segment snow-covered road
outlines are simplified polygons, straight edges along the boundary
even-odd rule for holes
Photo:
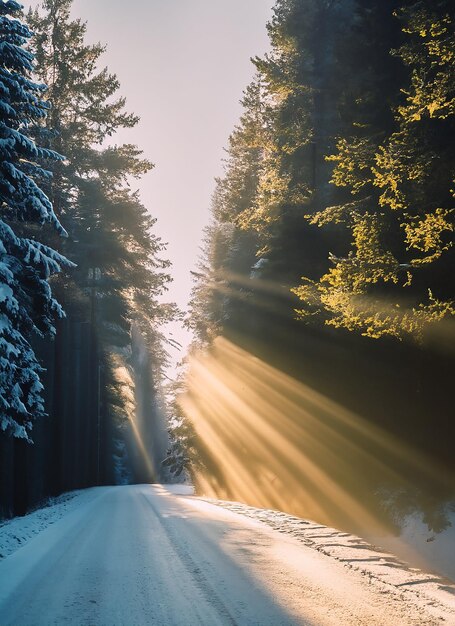
[[[245,515],[163,487],[146,485],[95,489],[77,493],[63,513],[56,507],[55,521],[49,513],[44,524],[39,512],[31,515],[29,524],[43,523],[40,531],[0,562],[0,626],[59,625],[124,626],[260,625],[281,626],[301,624],[365,626],[455,624],[455,615],[450,606],[451,591],[447,592],[448,604],[422,601],[418,595],[406,594],[399,584],[390,588],[308,545],[293,536]],[[0,534],[13,533],[27,525],[27,517],[0,528]]]

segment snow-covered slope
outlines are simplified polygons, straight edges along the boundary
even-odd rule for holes
[[[11,553],[0,561],[0,624],[20,626],[63,624],[110,626],[159,626],[228,625],[289,626],[298,624],[316,626],[432,626],[438,624],[455,624],[455,588],[446,581],[407,568],[391,555],[376,551],[356,537],[273,511],[263,511],[234,503],[210,502],[188,495],[188,489],[145,485],[94,489],[71,494],[55,505],[0,526],[0,551]]]

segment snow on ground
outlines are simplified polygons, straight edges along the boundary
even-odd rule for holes
[[[70,492],[54,498],[49,498],[43,506],[28,514],[22,517],[18,517],[4,521],[0,521],[0,560],[10,555],[38,534],[73,510],[77,509],[82,503],[87,502],[98,496],[99,490],[104,488],[93,488],[89,489]]]
[[[5,626],[59,626],[66,624],[77,626],[225,626],[455,626],[455,587],[445,580],[405,566],[392,555],[376,549],[354,536],[279,512],[256,509],[241,504],[193,497],[191,488],[184,486],[138,485],[95,489],[68,494],[51,506],[0,525],[0,547],[10,555],[0,560],[0,625]]]
[[[241,503],[210,499],[205,500],[210,503],[258,521],[282,533],[288,534],[321,553],[342,563],[345,567],[359,572],[371,582],[379,583],[381,588],[399,591],[406,597],[414,598],[420,606],[448,608],[453,617],[450,622],[455,624],[455,585],[453,581],[440,575],[423,571],[400,560],[390,552],[367,542],[357,536],[274,510],[258,509]],[[379,538],[398,548],[422,541],[421,537],[425,534],[425,526],[417,516],[409,518],[402,538]],[[455,537],[452,527],[445,531],[438,548],[438,556],[443,567],[452,572],[455,565]],[[427,548],[429,556],[432,548]]]

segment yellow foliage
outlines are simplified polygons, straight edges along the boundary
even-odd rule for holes
[[[336,145],[336,153],[326,158],[334,164],[331,182],[350,191],[356,201],[328,207],[306,217],[312,224],[321,225],[346,223],[351,231],[352,250],[343,258],[331,257],[333,265],[317,282],[302,278],[303,283],[293,291],[304,304],[296,313],[301,319],[322,311],[326,323],[377,338],[384,336],[421,338],[424,327],[455,314],[454,302],[435,299],[430,290],[424,302],[418,288],[407,291],[416,301],[415,307],[399,306],[399,297],[386,301],[378,297],[387,283],[409,288],[418,269],[435,261],[453,245],[448,236],[453,232],[453,209],[444,208],[446,190],[441,188],[437,169],[440,162],[443,167],[442,182],[448,165],[439,161],[439,145],[430,138],[436,125],[427,122],[431,119],[444,120],[455,113],[455,73],[452,68],[455,57],[455,42],[453,21],[449,15],[439,17],[423,4],[411,6],[396,13],[403,19],[403,31],[409,35],[407,42],[395,53],[410,69],[410,79],[404,93],[403,104],[394,109],[395,131],[380,139],[360,137],[340,138]],[[405,246],[409,252],[401,262],[392,252]],[[398,240],[397,226],[401,227],[402,241]],[[389,289],[390,294],[396,293],[397,289]]]
[[[354,201],[354,202],[328,207],[322,210],[312,214],[305,215],[305,218],[312,224],[321,227],[331,223],[334,224],[339,224],[345,222],[350,222],[358,215],[359,205],[359,201]]]
[[[357,194],[367,185],[371,182],[371,176],[369,173],[374,157],[374,147],[368,139],[357,138],[353,138],[349,141],[343,138],[337,141],[337,153],[326,157],[326,160],[336,163],[333,171],[331,182],[339,187],[350,187],[353,195]]]
[[[315,289],[307,292],[303,287],[293,290],[305,302],[306,293],[311,294],[311,305],[315,311],[318,306],[333,315],[324,323],[339,328],[344,328],[350,331],[359,332],[363,335],[374,339],[389,336],[399,339],[410,338],[416,341],[421,341],[424,333],[428,327],[450,317],[455,314],[455,303],[451,301],[443,301],[435,299],[430,290],[428,294],[428,302],[413,308],[401,307],[397,304],[348,291],[344,288],[334,287],[327,284],[318,284]],[[300,318],[305,320],[310,314],[306,309],[300,309],[295,312]],[[314,297],[317,291],[318,298]]]
[[[425,253],[429,253],[425,257],[413,260],[411,264],[416,265],[432,262],[438,258],[451,247],[453,242],[444,243],[443,234],[453,232],[454,228],[453,223],[448,219],[455,211],[446,209],[438,208],[432,213],[427,214],[422,218],[416,218],[401,225],[405,230],[408,249],[414,249]]]
[[[405,45],[397,52],[406,64],[414,66],[412,74],[411,89],[407,94],[407,104],[398,108],[398,112],[407,122],[418,122],[425,116],[444,119],[451,115],[455,112],[455,98],[453,97],[455,85],[453,66],[455,58],[455,47],[454,24],[450,15],[439,18],[423,8],[419,10],[414,10],[408,15],[407,24],[403,30],[410,35],[416,35],[423,40],[418,46]]]

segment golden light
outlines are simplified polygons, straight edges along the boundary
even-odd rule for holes
[[[316,520],[322,523],[359,532],[366,528],[372,533],[387,532],[388,522],[372,486],[379,484],[405,488],[422,480],[443,484],[451,479],[425,457],[394,437],[302,383],[277,370],[220,336],[209,353],[194,356],[191,360],[187,380],[187,392],[179,399],[182,409],[192,422],[199,440],[204,467],[197,471],[195,479],[198,492],[209,496],[235,500],[266,508],[273,508]]]
[[[124,364],[122,357],[113,353],[110,356],[111,360],[113,376],[120,390],[123,400],[123,405],[125,408],[131,433],[134,439],[135,445],[134,449],[138,451],[142,462],[149,476],[156,476],[157,472],[156,463],[155,463],[150,450],[146,447],[138,420],[135,393],[135,384],[129,370]]]

